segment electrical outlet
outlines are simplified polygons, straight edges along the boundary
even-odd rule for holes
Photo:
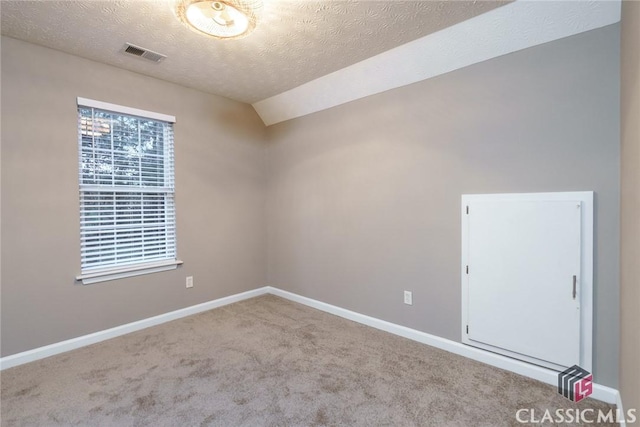
[[[404,291],[404,303],[408,305],[412,305],[412,292],[410,291]]]
[[[193,286],[193,276],[190,276],[186,277],[186,288],[192,288]]]

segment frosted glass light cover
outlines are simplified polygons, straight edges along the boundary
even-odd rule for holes
[[[258,19],[258,14],[262,7],[262,0],[225,0],[221,1],[193,0],[178,0],[176,8],[176,13],[179,19],[191,29],[199,33],[222,39],[233,39],[245,37],[254,30]]]

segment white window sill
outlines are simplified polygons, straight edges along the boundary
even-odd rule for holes
[[[165,261],[141,264],[124,267],[93,271],[81,274],[76,276],[76,280],[81,282],[85,285],[113,280],[141,275],[176,269],[179,264],[180,266],[183,262],[179,260],[171,260],[169,261]]]

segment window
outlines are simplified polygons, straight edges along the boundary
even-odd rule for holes
[[[79,182],[80,189],[81,275],[76,278],[86,284],[175,268],[180,262],[176,257],[176,228],[175,224],[173,130],[174,117],[85,99],[78,97]]]

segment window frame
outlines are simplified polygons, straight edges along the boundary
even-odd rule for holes
[[[113,265],[102,268],[98,267],[86,269],[81,269],[81,274],[76,276],[76,280],[86,285],[96,283],[175,269],[183,262],[177,258],[177,236],[173,235],[176,246],[174,259],[163,259],[148,261],[140,261],[125,265]],[[79,120],[79,108],[91,108],[113,113],[138,117],[172,124],[176,123],[175,116],[138,109],[85,98],[77,97],[77,112],[76,116]],[[82,142],[82,135],[79,127],[77,130],[79,159],[77,164],[79,184],[79,214],[83,211],[82,197],[85,192],[90,192],[90,189],[83,189],[81,176]],[[173,179],[175,182],[175,158],[172,169],[173,171]],[[174,199],[174,211],[175,209],[175,185],[172,192]],[[177,235],[175,215],[173,226]],[[80,222],[81,236],[83,231],[83,226]],[[93,185],[90,187],[100,187],[100,185]]]

